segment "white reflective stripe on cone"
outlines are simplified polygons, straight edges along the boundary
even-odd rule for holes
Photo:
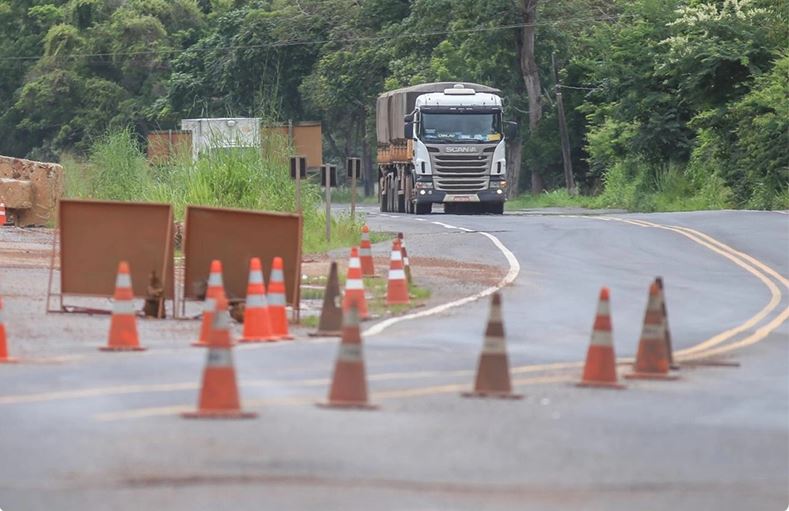
[[[391,253],[391,260],[397,261],[401,261],[402,259],[402,254],[401,252],[397,250],[393,250]]]
[[[362,360],[362,344],[341,343],[339,353],[338,360],[342,361],[351,362],[358,362]]]
[[[203,312],[214,312],[214,311],[216,307],[216,299],[214,298],[206,298],[204,302],[204,305]]]
[[[371,248],[360,248],[359,252],[360,256],[366,256],[371,255]]]
[[[251,272],[249,280],[250,285],[251,284],[261,284],[264,282],[262,272],[258,270],[256,270]]]
[[[211,287],[218,287],[223,285],[222,278],[222,274],[218,272],[216,273],[211,273],[208,280],[208,286]]]
[[[113,313],[127,315],[134,314],[135,312],[134,302],[130,300],[116,300],[113,304]]]
[[[613,340],[612,333],[609,331],[594,330],[592,335],[590,345],[612,347],[613,345]]]
[[[362,290],[364,289],[362,280],[357,279],[351,279],[346,282],[346,290]]]
[[[1,326],[4,322],[4,314],[3,309],[0,308],[0,324]]]
[[[132,286],[130,275],[126,273],[119,273],[116,278],[116,288],[131,288]]]
[[[213,319],[212,326],[213,330],[221,330],[225,331],[229,330],[229,316],[227,311],[217,311]]]
[[[606,300],[604,300],[599,303],[597,315],[600,316],[610,316],[610,302]]]
[[[653,339],[657,338],[659,339],[663,337],[664,333],[664,326],[662,323],[657,325],[649,324],[643,325],[642,338],[646,338]]]
[[[351,258],[349,262],[349,268],[361,268],[360,259],[358,258]]]
[[[271,281],[284,281],[284,278],[283,271],[278,269],[274,269],[276,270],[272,270],[271,277]]]
[[[403,269],[391,269],[389,272],[389,280],[405,280],[405,274]]]
[[[492,354],[506,354],[506,345],[504,339],[499,337],[486,337],[484,341],[483,349],[483,353]]]
[[[220,348],[214,347],[209,349],[207,360],[207,367],[232,367],[233,363],[231,350],[228,348]]]
[[[252,294],[247,297],[246,304],[246,308],[265,308],[268,304],[265,295],[259,294]]]
[[[285,306],[286,302],[285,295],[280,293],[271,293],[268,297],[268,301],[269,305],[278,306]]]

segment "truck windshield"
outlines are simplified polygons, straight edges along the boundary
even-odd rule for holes
[[[420,139],[424,142],[443,143],[471,142],[480,143],[497,141],[502,139],[500,117],[497,113],[434,113],[422,112],[421,119]]]

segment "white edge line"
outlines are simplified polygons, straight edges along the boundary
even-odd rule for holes
[[[379,334],[391,326],[403,321],[435,315],[480,299],[490,295],[513,282],[519,274],[520,270],[520,265],[514,254],[496,237],[486,232],[476,231],[477,233],[486,237],[500,250],[507,260],[509,265],[509,269],[506,275],[501,279],[497,285],[483,290],[473,295],[428,309],[414,313],[388,319],[374,325],[362,332],[362,336],[371,336]],[[457,227],[444,225],[448,228],[455,228]]]

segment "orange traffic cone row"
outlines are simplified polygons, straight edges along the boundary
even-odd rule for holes
[[[342,320],[343,312],[339,303],[340,294],[337,262],[331,261],[329,276],[326,287],[324,292],[323,303],[317,331],[308,334],[313,337],[336,336],[341,336]]]
[[[129,266],[127,262],[123,261],[119,264],[115,290],[113,298],[113,308],[107,345],[99,348],[104,351],[140,351],[145,350],[139,343],[134,304],[134,297]]]
[[[390,267],[388,280],[386,305],[402,304],[409,304],[408,286],[403,268],[402,254],[399,239],[394,239],[390,259]]]
[[[204,347],[208,346],[209,337],[213,322],[216,306],[216,300],[220,295],[224,295],[223,279],[222,272],[222,262],[214,259],[211,263],[204,304],[202,318],[200,333],[198,340],[192,343],[193,346]]]
[[[278,340],[272,330],[261,263],[260,258],[252,258],[250,262],[250,269],[244,313],[244,321],[242,338],[238,341],[244,343],[273,341]]]
[[[398,234],[398,238],[401,244],[401,252],[403,263],[404,271],[406,278],[407,283],[410,285],[412,284],[412,274],[407,250],[404,235],[401,231]]]
[[[351,250],[346,281],[345,292],[343,299],[343,311],[347,312],[352,303],[356,304],[360,319],[367,319],[369,316],[362,275],[361,265],[357,248],[353,247]]]
[[[4,226],[6,224],[7,220],[6,210],[5,205],[4,203],[0,203],[0,226]]]
[[[361,264],[362,274],[364,277],[371,278],[376,277],[375,272],[374,263],[371,244],[369,236],[369,229],[367,225],[362,226],[361,242],[360,240],[359,255]]]
[[[240,401],[232,355],[232,342],[230,334],[228,307],[228,302],[223,291],[216,299],[216,307],[209,336],[207,362],[203,373],[201,390],[196,411],[183,413],[182,416],[188,418],[251,418],[256,417],[257,413],[241,411]]]
[[[650,288],[648,302],[645,314],[644,322],[633,372],[626,374],[624,378],[635,379],[673,380],[679,377],[669,374],[669,363],[667,351],[665,327],[662,315],[660,292],[657,284],[653,282]]]
[[[17,359],[8,356],[7,341],[6,331],[5,327],[4,318],[4,313],[2,296],[0,296],[0,363],[10,363],[17,362]]]
[[[587,353],[586,361],[581,381],[577,385],[581,387],[596,387],[620,389],[625,387],[617,382],[616,362],[612,334],[612,324],[610,314],[610,297],[609,288],[603,287],[599,294],[599,301],[589,347]]]
[[[273,335],[279,339],[286,340],[292,340],[294,336],[290,336],[287,316],[286,303],[286,290],[284,280],[284,267],[282,257],[275,257],[273,260],[269,283],[268,298],[269,312]]]
[[[520,399],[523,395],[513,394],[510,378],[509,366],[501,308],[501,293],[495,292],[492,297],[488,323],[485,333],[483,348],[480,357],[473,391],[461,394],[465,397],[490,397],[514,399]]]
[[[366,374],[362,348],[362,341],[359,329],[359,321],[358,308],[353,302],[343,316],[342,337],[327,403],[318,403],[321,407],[371,409],[378,408],[368,402],[368,398]]]
[[[665,332],[666,342],[666,347],[669,364],[669,368],[675,370],[681,368],[674,360],[672,343],[671,334],[668,322],[667,312],[667,308],[664,285],[662,277],[655,277],[655,282],[659,289],[660,294],[661,310]]]

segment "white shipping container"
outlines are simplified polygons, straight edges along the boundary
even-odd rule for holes
[[[201,119],[182,119],[181,124],[181,129],[192,133],[192,159],[196,161],[201,153],[218,148],[249,147],[260,147],[260,130],[261,120],[257,118],[203,118]]]

